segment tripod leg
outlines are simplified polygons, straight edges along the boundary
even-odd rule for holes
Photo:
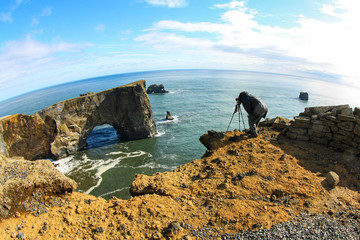
[[[242,120],[243,122],[244,130],[245,132],[245,128],[246,129],[244,120],[241,108],[240,107],[239,111],[241,115]]]
[[[233,114],[230,121],[226,131],[228,131],[229,128],[235,113],[233,113]]]

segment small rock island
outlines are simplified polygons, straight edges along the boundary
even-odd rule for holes
[[[155,93],[156,94],[163,93],[167,93],[170,91],[165,90],[165,88],[163,84],[158,84],[160,85],[154,84],[153,84],[149,86],[146,92],[149,94]]]
[[[309,98],[309,96],[307,92],[300,92],[299,97],[300,101],[301,100],[307,101]]]

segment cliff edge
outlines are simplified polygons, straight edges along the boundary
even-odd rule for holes
[[[358,157],[349,165],[343,154],[323,145],[303,141],[297,142],[284,136],[279,135],[279,131],[266,127],[259,130],[259,138],[249,138],[244,132],[236,131],[226,133],[211,131],[201,137],[201,141],[208,149],[203,157],[183,165],[171,172],[157,173],[151,176],[139,174],[135,178],[131,186],[132,199],[128,200],[113,198],[108,201],[89,195],[75,192],[63,195],[62,206],[57,205],[53,206],[49,205],[44,213],[22,212],[0,222],[0,235],[7,239],[18,236],[33,239],[79,238],[110,239],[216,239],[234,236],[248,230],[255,231],[269,229],[283,222],[287,222],[304,213],[319,214],[325,218],[340,219],[339,224],[344,227],[336,232],[344,238],[349,237],[343,228],[354,234],[358,234],[360,201],[358,178]],[[300,224],[294,229],[286,228],[288,235],[277,236],[295,236],[309,229],[327,225],[325,219],[318,224],[308,223],[303,226],[303,230],[299,230]],[[329,171],[336,172],[340,177],[338,185],[332,186],[327,183],[326,176]],[[324,234],[324,232],[314,229],[313,234]],[[333,230],[326,230],[328,234],[335,234]]]

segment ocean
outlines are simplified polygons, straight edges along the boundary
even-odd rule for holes
[[[146,80],[148,87],[152,84],[164,84],[166,90],[171,92],[164,94],[150,94],[149,96],[158,132],[157,137],[133,141],[124,141],[109,124],[96,127],[87,139],[88,148],[68,157],[56,161],[57,168],[67,176],[73,179],[79,184],[78,191],[84,192],[107,199],[114,196],[124,199],[130,198],[129,189],[132,181],[136,174],[145,174],[150,175],[156,172],[171,171],[180,165],[201,157],[206,149],[199,141],[199,137],[209,130],[226,131],[233,113],[235,105],[235,99],[241,91],[246,91],[263,99],[267,104],[269,109],[267,117],[273,118],[279,115],[291,119],[303,111],[305,107],[348,104],[352,107],[360,106],[358,98],[360,90],[329,82],[297,76],[258,72],[211,70],[170,70],[162,71],[140,72],[99,77],[64,84],[40,90],[7,100],[0,103],[0,116],[18,113],[30,114],[63,100],[75,97],[87,92],[97,92],[142,79]],[[231,123],[230,130],[239,128],[243,129],[242,119],[235,115]],[[301,101],[298,97],[301,90],[309,93],[309,101]],[[165,121],[166,111],[176,118],[172,121]],[[242,109],[246,128],[247,124],[246,112]]]

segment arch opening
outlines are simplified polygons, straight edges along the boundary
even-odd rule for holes
[[[121,137],[117,132],[113,126],[108,124],[102,124],[104,125],[99,125],[94,128],[90,133],[87,139],[86,140],[87,146],[86,148],[88,149],[101,147],[118,143],[121,141]]]

